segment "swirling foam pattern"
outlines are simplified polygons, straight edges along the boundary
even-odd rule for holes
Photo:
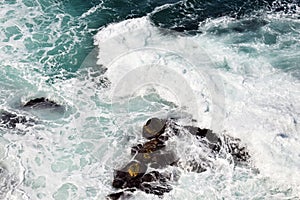
[[[183,169],[174,169],[181,174],[179,180],[173,184],[173,189],[164,199],[299,199],[300,189],[299,159],[300,83],[300,44],[299,1],[251,1],[135,0],[128,1],[118,0],[67,1],[51,0],[2,0],[0,4],[0,109],[31,117],[37,121],[36,126],[28,127],[20,125],[14,130],[0,129],[0,199],[54,199],[58,200],[89,199],[104,199],[106,195],[114,191],[111,186],[113,170],[119,168],[130,159],[129,148],[141,140],[141,127],[150,116],[181,116],[184,123],[192,118],[197,118],[197,126],[216,129],[220,133],[224,133],[240,138],[248,147],[253,159],[252,165],[259,170],[258,174],[247,168],[235,168],[222,158],[211,161],[212,170],[199,174],[188,172]],[[131,93],[122,89],[122,80],[128,81],[131,76],[139,78],[146,77],[139,70],[139,66],[148,67],[154,64],[166,68],[156,78],[160,80],[174,72],[174,80],[138,87]],[[45,96],[66,107],[65,113],[51,113],[47,110],[34,112],[22,110],[19,106],[33,97]],[[206,156],[196,143],[188,138],[171,142],[185,160]],[[153,195],[137,192],[132,199],[160,199]],[[183,104],[182,99],[196,104]],[[185,85],[188,90],[178,90]],[[150,71],[154,76],[158,71]],[[183,96],[175,92],[182,91]]]

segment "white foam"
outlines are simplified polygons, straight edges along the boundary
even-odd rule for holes
[[[94,6],[87,11],[81,15],[80,19],[85,18],[92,14],[96,12],[97,10],[105,8],[103,6],[103,1],[101,1],[98,5]]]
[[[44,15],[41,7],[28,8],[17,0],[18,4],[6,6],[0,10],[3,15],[10,9],[15,10],[15,15],[3,23],[4,27],[16,26],[22,28],[23,37],[18,40],[11,38],[6,42],[1,42],[3,72],[6,76],[1,83],[6,88],[1,88],[1,108],[7,106],[6,96],[11,95],[9,100],[27,98],[40,94],[52,97],[55,101],[64,102],[72,107],[67,118],[57,122],[41,124],[32,128],[23,136],[13,134],[8,131],[3,137],[7,140],[7,144],[15,144],[14,150],[8,151],[2,146],[0,156],[8,166],[17,162],[16,167],[11,167],[10,175],[15,173],[21,182],[26,177],[26,184],[19,182],[12,194],[8,194],[8,199],[27,199],[42,195],[49,199],[64,184],[71,183],[78,187],[76,193],[71,197],[85,199],[102,199],[112,191],[111,184],[114,169],[120,167],[130,159],[128,150],[138,142],[142,125],[148,117],[155,115],[163,116],[170,111],[192,114],[199,113],[198,125],[202,127],[212,127],[219,132],[225,131],[229,134],[240,138],[248,145],[256,166],[261,170],[260,175],[253,175],[246,169],[233,169],[221,160],[217,161],[216,171],[199,174],[183,172],[181,178],[171,193],[165,195],[165,199],[205,198],[235,198],[235,192],[243,193],[244,199],[258,197],[274,198],[270,191],[278,191],[278,197],[299,195],[299,125],[293,121],[299,122],[299,81],[273,68],[265,57],[253,58],[236,53],[221,40],[204,35],[188,37],[153,27],[147,18],[133,19],[110,25],[100,31],[95,38],[100,50],[98,63],[109,67],[106,75],[112,83],[112,87],[102,90],[97,74],[87,73],[87,78],[83,76],[66,80],[58,80],[50,87],[46,82],[46,77],[33,69],[39,69],[40,63],[23,63],[22,60],[36,53],[28,50],[24,44],[24,40],[42,29],[39,25],[35,25],[33,18]],[[114,96],[116,101],[112,105],[107,101],[118,86],[122,89],[120,80],[126,80],[125,86],[135,86],[135,82],[127,82],[126,75],[141,66],[148,67],[153,63],[161,67],[166,65],[165,74],[159,73],[163,68],[148,68],[160,81],[153,87],[138,87],[134,90],[122,90]],[[124,124],[119,124],[112,112],[116,110],[118,103],[130,103],[130,117],[122,119]],[[83,142],[93,143],[94,147],[89,154],[81,155],[75,152]],[[33,183],[40,176],[46,177],[46,187],[34,188]],[[62,33],[54,31],[48,41],[53,45]],[[94,188],[97,193],[96,197],[87,197],[86,188]],[[224,63],[224,59],[231,66],[228,71],[215,67]],[[21,27],[20,19],[25,19],[35,27]],[[83,18],[98,10],[100,4],[83,14]],[[58,21],[54,21],[51,26],[60,27],[62,15],[58,15]],[[61,161],[61,168],[54,172],[51,167]],[[224,81],[226,98],[223,102],[222,85]],[[141,192],[136,196],[146,198],[153,197]],[[56,59],[50,55],[45,62],[49,64]],[[131,99],[122,101],[121,97],[130,94]],[[53,47],[44,47],[45,55]],[[190,106],[190,102],[194,101],[195,96],[197,104]],[[163,77],[169,77],[169,82],[163,82]],[[202,67],[198,74],[195,66]],[[145,76],[133,76],[142,80]],[[193,96],[188,92],[189,88],[193,91]],[[283,133],[287,136],[280,137],[279,133]],[[2,29],[0,35],[6,37]],[[6,77],[15,77],[8,81]],[[198,110],[194,109],[194,105],[198,105]],[[212,66],[211,60],[217,64]],[[73,28],[70,33],[75,35]],[[155,82],[155,78],[148,81]],[[222,118],[225,113],[227,118]],[[140,75],[142,71],[136,71]],[[121,104],[121,108],[127,107]]]
[[[159,94],[166,100],[174,101],[174,93],[179,101],[178,105],[181,112],[186,112],[192,114],[192,117],[200,121],[207,126],[211,126],[211,116],[203,117],[207,114],[203,111],[208,110],[211,104],[221,104],[216,96],[212,99],[208,96],[215,95],[214,91],[223,86],[220,82],[213,82],[214,76],[214,72],[207,67],[211,62],[209,58],[198,44],[194,43],[193,38],[186,37],[177,34],[171,35],[152,26],[146,16],[142,18],[126,20],[117,24],[110,25],[100,31],[96,36],[95,44],[97,44],[100,50],[98,63],[108,68],[106,75],[112,83],[109,99],[114,101],[120,98],[132,95],[138,90],[146,85],[159,85],[169,90],[171,93],[164,92],[157,90]],[[201,110],[202,115],[198,117],[198,110]],[[195,98],[195,94],[199,96],[202,95],[202,98]],[[216,106],[209,109],[216,109],[219,107]],[[201,65],[200,69],[194,68]],[[173,93],[171,96],[166,95]],[[219,99],[222,99],[222,94]]]
[[[133,19],[110,25],[99,31],[95,38],[95,43],[100,49],[98,63],[108,67],[106,74],[112,84],[112,93],[123,78],[135,69],[146,64],[156,63],[176,71],[185,79],[194,92],[201,109],[204,98],[210,107],[208,114],[199,108],[198,112],[200,120],[199,125],[203,127],[211,127],[211,121],[223,119],[222,131],[230,135],[239,137],[249,148],[254,160],[254,165],[260,170],[260,175],[254,176],[249,175],[246,183],[227,180],[223,186],[227,188],[223,194],[217,187],[222,185],[223,181],[218,185],[213,186],[214,181],[208,182],[211,188],[217,190],[211,193],[211,198],[217,198],[223,196],[230,198],[235,198],[234,192],[240,192],[248,197],[255,195],[262,198],[265,193],[270,197],[277,197],[271,193],[272,188],[279,188],[278,197],[291,188],[290,192],[287,196],[294,197],[300,193],[299,152],[299,136],[300,104],[298,100],[300,96],[300,82],[291,76],[273,68],[268,59],[262,55],[256,58],[237,53],[222,41],[204,34],[193,37],[186,37],[181,35],[169,34],[152,26],[150,21],[146,18]],[[225,101],[213,101],[215,93],[222,92],[220,84],[215,87],[211,87],[211,82],[216,83],[216,77],[219,78],[218,83],[224,82]],[[181,183],[172,193],[179,197],[188,195],[187,187],[191,186],[189,180],[187,184]],[[194,183],[196,188],[207,189],[201,181],[206,175],[199,174],[196,179],[200,182]],[[195,65],[201,72],[209,77],[205,78],[192,74]],[[165,52],[176,52],[179,57],[168,58],[168,54],[159,54],[162,48]],[[158,92],[161,98],[172,102],[173,96],[168,97],[162,92]],[[229,70],[217,67],[225,62],[230,66]],[[123,84],[127,86],[129,79],[125,78]],[[250,191],[244,190],[251,185],[254,188]],[[279,133],[285,133],[287,137],[281,137]],[[222,177],[222,172],[215,177]],[[161,80],[159,75],[168,76],[162,73],[157,76]],[[203,56],[209,54],[209,59]],[[184,68],[186,73],[180,73]],[[213,113],[218,111],[217,117]],[[182,180],[189,175],[185,174]],[[206,51],[200,53],[199,49]],[[220,115],[225,114],[225,119]],[[208,173],[208,177],[214,176]],[[227,174],[225,170],[223,175]],[[261,183],[263,187],[259,188]],[[211,79],[210,83],[206,82]]]

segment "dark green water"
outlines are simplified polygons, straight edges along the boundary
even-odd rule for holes
[[[222,131],[240,137],[248,145],[255,158],[253,163],[262,173],[255,176],[250,169],[236,169],[222,160],[218,160],[214,170],[203,175],[182,172],[180,180],[174,184],[174,190],[163,199],[299,199],[299,148],[300,134],[299,130],[300,112],[299,98],[300,58],[300,17],[299,0],[274,1],[208,0],[76,0],[1,0],[0,5],[0,110],[7,110],[34,118],[38,123],[31,128],[19,127],[15,130],[0,129],[0,167],[4,169],[0,174],[0,199],[102,199],[114,190],[111,186],[113,170],[127,160],[127,150],[141,139],[135,134],[147,118],[160,113],[177,113],[180,106],[175,97],[187,94],[175,94],[162,88],[137,91],[129,99],[118,102],[107,101],[115,80],[120,80],[126,67],[141,64],[153,55],[168,67],[178,70],[183,77],[189,77],[190,86],[196,88],[195,97],[200,103],[199,109],[192,109],[200,116],[199,125],[207,128],[214,117],[215,107],[223,111]],[[197,45],[201,47],[211,62],[208,66],[195,66],[218,75],[217,84],[222,85],[221,98],[215,106],[205,80],[210,80],[210,76],[205,79],[195,79],[189,62],[171,53],[178,51],[195,61],[203,58],[195,53]],[[25,111],[19,108],[29,98],[45,96],[65,106],[65,113],[53,113],[49,111]],[[109,66],[98,66],[123,50],[127,54]],[[190,144],[178,140],[181,151],[191,153]],[[138,193],[135,199],[154,199],[158,197]],[[177,88],[186,83],[174,80],[169,81]],[[115,114],[124,110],[131,112],[126,116]],[[135,49],[145,50],[146,54],[132,53]],[[161,49],[173,51],[159,55]],[[154,53],[150,50],[153,46],[159,49]],[[106,37],[110,38],[110,42],[101,41]],[[196,148],[194,155],[202,151]],[[155,75],[168,75],[164,72]]]

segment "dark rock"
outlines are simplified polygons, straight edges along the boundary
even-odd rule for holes
[[[147,167],[146,165],[137,161],[132,161],[120,170],[116,170],[115,172],[113,184],[113,187],[119,189],[139,187],[141,179],[142,176],[146,173]]]
[[[25,108],[32,108],[39,109],[56,108],[61,108],[62,106],[53,101],[50,100],[44,97],[40,97],[42,98],[36,98],[29,101],[22,106]]]
[[[172,165],[178,161],[178,159],[175,154],[174,152],[170,151],[166,152],[162,151],[154,151],[156,152],[148,153],[140,153],[135,156],[134,159],[140,162],[145,164],[149,164],[151,168],[164,168],[168,166],[168,165]]]
[[[212,149],[215,152],[219,152],[221,147],[221,141],[217,134],[213,133],[213,131],[209,129],[202,129],[198,127],[190,126],[184,126],[185,129],[189,131],[189,133],[196,136],[197,138],[202,140],[202,142],[207,144],[211,150]],[[203,139],[204,137],[207,141],[201,139]]]
[[[107,199],[113,200],[117,200],[122,196],[124,195],[124,192],[117,192],[119,193],[114,193],[107,196]]]
[[[31,118],[26,116],[13,113],[4,110],[0,110],[0,127],[1,127],[9,129],[15,129],[19,123],[20,124],[27,126],[25,127],[32,126],[37,123],[34,119]],[[40,97],[42,98],[37,98],[29,101],[22,106],[24,110],[29,109],[51,109],[51,111],[59,112],[60,113],[64,111],[64,107],[52,101],[47,99],[48,98]]]
[[[284,133],[280,133],[276,135],[282,138],[286,138],[290,137],[286,134]]]
[[[225,138],[225,143],[228,149],[228,151],[232,156],[233,160],[236,166],[237,165],[244,165],[248,163],[251,157],[250,156],[246,148],[247,147],[242,146],[240,142],[241,142],[240,139],[235,138],[227,136]]]
[[[142,185],[140,189],[145,192],[149,194],[153,194],[156,195],[161,196],[165,193],[170,192],[172,190],[171,186],[167,185],[157,185],[149,183],[142,183]]]
[[[211,130],[207,129],[201,129],[198,127],[188,126],[184,126],[184,128],[188,130],[191,134],[202,138],[205,137],[209,130],[211,133]]]
[[[153,119],[149,119],[145,125],[143,127],[143,134],[142,132],[143,137],[148,138],[146,139],[151,139],[157,137],[164,132],[165,124],[166,123],[157,118],[151,118]]]
[[[22,124],[28,126],[32,126],[34,122],[34,120],[29,118],[28,117],[19,115],[5,111],[0,111],[0,126],[5,128],[12,129],[16,128],[17,124]]]
[[[136,154],[137,153],[151,153],[159,150],[165,147],[164,141],[161,140],[157,138],[151,140],[150,141],[143,144],[144,145],[140,144],[136,146],[132,147],[131,151],[132,155]]]
[[[117,200],[121,198],[124,199],[126,199],[130,197],[135,190],[136,192],[136,189],[126,189],[126,190],[116,193],[111,194],[106,197],[106,199],[113,200]]]
[[[193,161],[188,161],[187,165],[191,167],[190,168],[189,171],[192,172],[201,173],[206,171],[207,169],[207,167],[202,165],[204,164],[203,163],[195,160],[191,160]]]
[[[167,177],[162,175],[157,171],[153,171],[146,174],[147,169],[146,165],[140,162],[136,161],[132,161],[120,170],[117,170],[114,175],[114,179],[112,185],[114,188],[121,189],[134,189],[136,188],[146,192],[146,193],[150,193],[160,195],[164,194],[163,193],[171,191],[171,187],[167,183]],[[124,191],[108,195],[108,198],[113,199],[118,199],[126,194]]]
[[[180,158],[177,157],[174,152],[165,149],[167,142],[170,137],[181,137],[188,133],[194,135],[196,139],[206,147],[211,150],[212,158],[216,157],[222,148],[225,148],[232,156],[235,165],[247,163],[250,158],[250,156],[245,147],[240,145],[240,140],[225,135],[223,140],[211,130],[192,126],[181,126],[176,124],[174,120],[161,120],[154,118],[148,120],[143,129],[143,136],[148,139],[152,139],[143,144],[139,144],[131,148],[131,153],[133,156],[133,160],[123,168],[120,170],[115,171],[113,183],[113,187],[119,189],[131,189],[135,188],[145,192],[161,196],[166,192],[170,192],[173,188],[167,183],[171,178],[168,176],[157,171],[152,171],[147,173],[147,168],[162,169],[168,166],[180,166]],[[210,167],[209,162],[206,158],[199,160],[194,160],[188,161],[189,171],[200,173],[206,171]],[[110,199],[118,199],[126,196],[125,191],[109,195]]]
[[[166,152],[158,153],[160,152],[158,152],[153,155],[151,159],[151,164],[149,165],[153,168],[164,168],[168,166],[168,165],[172,166],[177,163],[179,159],[178,158],[175,154],[174,152],[170,151]]]
[[[167,184],[167,180],[170,179],[170,178],[162,174],[157,171],[151,171],[143,176],[142,179],[142,183],[140,189],[145,192],[161,196],[162,195],[167,192],[170,192],[172,188]]]

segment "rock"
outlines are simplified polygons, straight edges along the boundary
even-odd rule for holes
[[[164,141],[161,140],[157,138],[151,140],[150,141],[143,144],[144,145],[140,144],[136,146],[132,147],[131,152],[132,155],[135,155],[137,153],[151,153],[158,150],[163,149],[165,146]]]
[[[233,160],[236,166],[237,165],[246,165],[249,161],[251,157],[250,156],[246,148],[247,147],[242,146],[241,143],[240,139],[235,138],[227,136],[225,138],[225,143],[228,149],[228,151],[232,156]]]
[[[163,121],[157,118],[151,118],[153,119],[149,119],[145,125],[143,126],[143,130],[142,134],[145,138],[149,139],[157,137],[164,132],[165,124]]]
[[[140,186],[142,176],[146,173],[147,167],[145,164],[135,161],[132,161],[125,166],[125,167],[120,170],[116,170],[115,172],[113,184],[112,184],[114,188],[120,189],[129,188],[139,187],[139,184]]]
[[[138,189],[145,192],[161,196],[165,193],[169,192],[173,189],[168,183],[171,179],[170,177],[157,171],[152,171],[147,173],[148,167],[155,169],[163,169],[169,166],[175,166],[180,167],[180,158],[177,157],[174,152],[170,150],[166,150],[167,141],[172,137],[180,137],[189,134],[193,135],[206,147],[211,150],[212,158],[216,157],[222,148],[232,155],[233,160],[236,165],[249,162],[250,156],[245,147],[240,145],[240,140],[238,139],[227,136],[223,136],[224,140],[211,130],[192,126],[180,126],[173,120],[161,120],[156,118],[152,118],[144,125],[142,134],[148,141],[142,144],[139,144],[131,148],[131,155],[133,156],[133,160],[120,170],[116,169],[112,186],[118,189],[124,189],[124,191],[109,195],[108,198],[113,199],[118,199],[127,195],[126,189]],[[210,168],[209,161],[204,158],[200,160],[191,160],[187,162],[188,170],[199,173],[206,171],[209,166]]]
[[[209,148],[216,152],[220,152],[219,151],[221,147],[221,141],[217,134],[213,133],[212,130],[206,129],[201,129],[198,127],[188,126],[184,126],[185,129],[189,131],[192,135],[194,135],[199,139],[204,138],[208,141],[206,143],[208,144]],[[204,140],[203,142],[205,142]]]
[[[107,196],[107,199],[114,200],[118,200],[122,195],[123,197],[125,193],[123,192],[117,192],[119,193],[114,193]]]
[[[39,109],[56,108],[61,108],[62,106],[53,101],[50,100],[44,97],[40,97],[42,98],[36,98],[29,101],[22,106],[25,108],[32,108]]]
[[[25,127],[32,126],[36,123],[36,121],[29,117],[9,112],[4,110],[0,110],[0,127],[11,129],[15,129],[18,124],[21,124],[27,126]],[[33,99],[22,105],[23,109],[27,111],[30,109],[40,110],[45,109],[52,109],[49,111],[59,112],[57,113],[62,113],[64,112],[64,108],[63,106],[56,103],[55,102],[43,97],[39,98]]]
[[[166,167],[169,165],[174,165],[178,160],[178,159],[174,152],[170,151],[164,152],[166,151],[154,151],[156,152],[148,153],[140,153],[135,156],[134,159],[139,161],[140,162],[145,164],[149,164],[150,167],[157,169],[161,169]]]
[[[121,198],[122,197],[124,199],[129,198],[136,189],[129,189],[116,193],[111,194],[106,197],[107,199],[112,200],[117,200]]]
[[[154,194],[161,195],[165,192],[171,191],[171,187],[167,183],[167,177],[162,175],[157,171],[152,171],[146,174],[147,168],[145,164],[138,161],[132,161],[120,170],[116,170],[114,175],[114,179],[112,185],[114,188],[121,189],[126,189],[124,191],[108,195],[107,198],[110,199],[118,199],[125,196],[129,196],[127,190],[133,192],[136,188],[141,190],[145,192]]]
[[[29,117],[19,115],[2,110],[1,112],[0,110],[0,126],[5,128],[12,129],[16,128],[17,124],[22,124],[28,126],[32,126],[35,121],[33,119],[27,118]]]

